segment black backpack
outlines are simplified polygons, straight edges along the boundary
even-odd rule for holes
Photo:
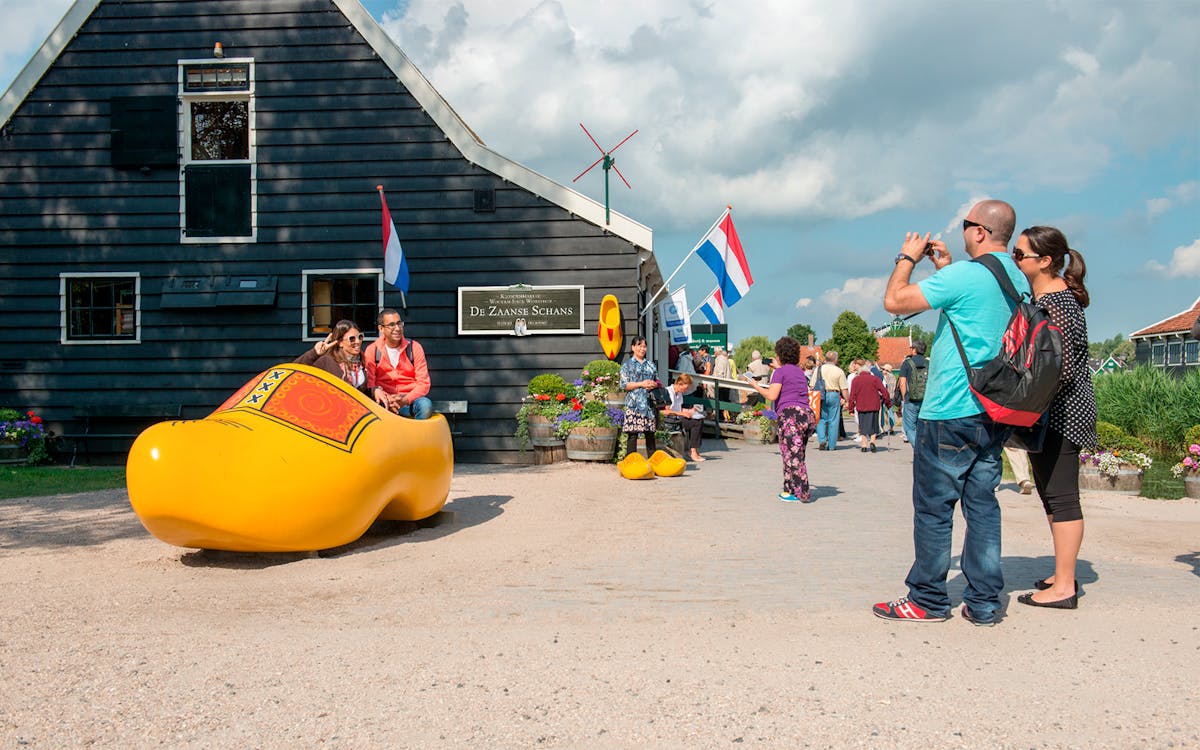
[[[977,369],[971,368],[953,321],[947,319],[967,373],[971,391],[980,401],[989,417],[998,423],[1023,427],[1032,426],[1047,411],[1057,392],[1062,371],[1062,333],[1045,311],[1019,295],[1000,261],[988,253],[972,261],[983,264],[995,277],[1006,297],[1014,303],[1014,309],[1002,338],[1000,351],[997,356]]]
[[[911,374],[906,378],[906,386],[907,400],[911,402],[922,402],[926,388],[926,384],[928,380],[928,359],[921,357],[923,364],[919,364],[915,358],[909,356]]]

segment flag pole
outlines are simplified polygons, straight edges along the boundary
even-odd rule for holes
[[[670,281],[675,277],[685,263],[703,244],[708,235],[730,214],[732,208],[731,204],[727,204],[726,209],[714,223],[702,234],[702,238],[680,262],[676,268],[659,289],[652,297],[643,310],[639,314],[639,319],[648,310],[652,307],[660,295],[669,288]]]
[[[713,295],[719,289],[719,285],[713,289],[710,294],[703,298],[702,302],[689,312],[689,321],[691,316],[705,304]]]

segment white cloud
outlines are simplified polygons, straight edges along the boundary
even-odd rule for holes
[[[795,309],[803,309],[808,307],[812,304],[813,300],[810,298],[805,297],[797,300],[794,305]]]
[[[1154,219],[1166,213],[1177,206],[1187,205],[1195,201],[1200,193],[1200,182],[1194,181],[1189,181],[1173,186],[1167,190],[1165,196],[1149,199],[1146,204],[1146,210],[1149,218]]]
[[[1181,278],[1200,277],[1200,238],[1188,245],[1179,247],[1175,249],[1169,262],[1165,265],[1157,261],[1150,260],[1145,264],[1145,268],[1154,273],[1171,278]]]
[[[821,303],[830,309],[838,311],[849,309],[866,319],[875,311],[881,308],[887,279],[883,277],[859,277],[847,279],[841,288],[829,289],[820,295]]]

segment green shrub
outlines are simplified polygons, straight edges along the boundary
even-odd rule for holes
[[[1174,377],[1162,369],[1144,365],[1126,373],[1115,373],[1100,375],[1093,378],[1099,419],[1113,424],[1153,445],[1159,451],[1171,450],[1182,441],[1187,428],[1200,422],[1200,370],[1193,369],[1183,378]]]
[[[1119,426],[1103,421],[1098,421],[1096,426],[1098,439],[1098,445],[1100,449],[1109,451],[1118,450],[1130,450],[1145,453],[1148,449],[1144,441],[1134,436],[1128,434]]]
[[[540,395],[555,396],[561,393],[567,393],[569,388],[567,383],[564,378],[559,375],[551,373],[547,373],[538,375],[531,379],[528,386],[528,393],[533,396]]]
[[[1200,444],[1200,423],[1186,430],[1182,445],[1185,451],[1193,444]]]

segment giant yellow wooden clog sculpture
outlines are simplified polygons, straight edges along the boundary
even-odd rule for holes
[[[448,426],[441,414],[421,421],[395,416],[323,369],[283,363],[254,378],[205,419],[157,423],[137,438],[127,460],[127,481],[131,505],[142,524],[155,537],[177,546],[239,551],[313,551],[354,542],[375,520],[419,520],[438,513],[448,496],[453,468],[453,450]]]
[[[614,360],[620,355],[623,342],[620,309],[617,298],[609,293],[602,298],[599,315],[598,338],[605,356],[610,360]]]

